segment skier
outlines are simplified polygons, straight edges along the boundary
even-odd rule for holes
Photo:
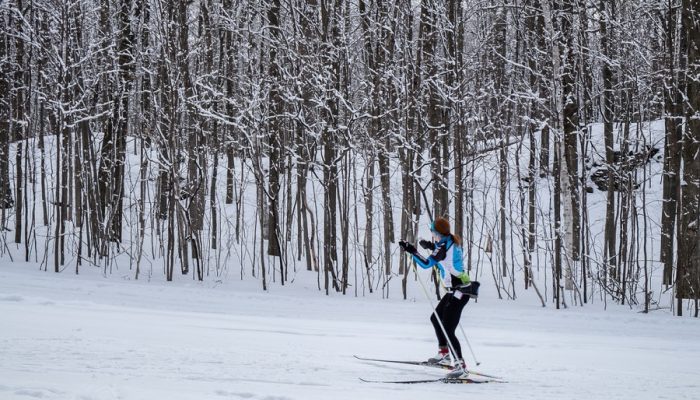
[[[404,251],[412,255],[415,263],[424,269],[436,267],[440,272],[441,281],[446,291],[430,318],[438,340],[439,350],[437,355],[429,359],[427,362],[444,365],[451,365],[451,359],[448,344],[452,346],[456,357],[454,370],[447,374],[447,378],[464,378],[469,374],[462,356],[461,347],[455,333],[463,308],[468,302],[470,297],[477,297],[479,282],[471,282],[468,274],[463,268],[461,240],[457,235],[452,234],[449,222],[443,218],[439,218],[430,224],[430,229],[433,235],[433,241],[422,240],[418,243],[425,249],[432,250],[432,254],[426,258],[419,254],[415,246],[402,240],[398,243]]]

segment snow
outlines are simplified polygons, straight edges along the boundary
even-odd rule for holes
[[[475,369],[507,378],[508,384],[454,385],[439,384],[402,385],[362,383],[357,379],[401,379],[441,377],[442,371],[421,367],[392,365],[354,360],[353,355],[399,359],[426,359],[436,351],[433,334],[428,318],[430,304],[425,298],[387,299],[335,295],[327,297],[302,281],[286,287],[273,286],[269,292],[261,292],[255,280],[194,283],[186,276],[173,283],[129,280],[130,273],[122,272],[103,278],[99,270],[83,269],[80,276],[39,271],[36,264],[3,262],[0,267],[0,399],[257,399],[261,400],[324,399],[594,399],[696,399],[700,386],[695,366],[700,357],[699,320],[673,317],[666,312],[638,313],[625,307],[596,304],[564,311],[538,307],[532,299],[516,302],[495,300],[495,294],[485,290],[478,302],[468,304],[461,320],[481,365]],[[461,341],[469,362],[468,347]]]
[[[480,371],[505,377],[509,383],[478,385],[402,385],[362,383],[359,378],[382,380],[438,378],[444,371],[421,367],[383,364],[356,360],[352,355],[403,360],[423,360],[436,353],[434,333],[428,319],[432,307],[412,275],[408,282],[408,300],[402,300],[396,266],[401,253],[392,247],[393,276],[383,276],[381,266],[372,265],[374,294],[362,280],[364,265],[355,268],[358,254],[351,254],[349,295],[318,291],[316,272],[307,272],[303,262],[292,266],[286,286],[268,281],[269,292],[262,292],[260,279],[251,274],[256,233],[243,229],[240,242],[234,242],[234,217],[239,211],[223,204],[223,178],[219,182],[221,245],[217,251],[206,249],[207,271],[204,282],[194,282],[192,276],[176,276],[174,282],[165,282],[157,238],[152,230],[146,230],[141,279],[135,282],[133,248],[140,248],[136,237],[139,159],[128,157],[127,187],[124,251],[117,251],[109,267],[97,268],[86,258],[78,276],[74,275],[76,238],[69,223],[66,266],[61,274],[40,271],[40,265],[53,269],[52,230],[37,225],[37,245],[29,258],[38,263],[11,262],[24,259],[24,245],[9,244],[0,251],[0,399],[127,399],[292,399],[430,399],[697,399],[700,387],[696,366],[700,354],[698,319],[672,317],[673,293],[661,284],[662,265],[658,260],[658,240],[660,236],[662,152],[646,166],[645,199],[636,191],[638,205],[646,201],[648,216],[648,257],[652,308],[663,307],[647,315],[638,313],[643,305],[621,306],[608,302],[598,286],[585,307],[577,307],[572,290],[563,296],[571,308],[555,311],[551,297],[551,265],[548,246],[551,240],[551,199],[546,178],[538,178],[538,247],[533,255],[533,277],[549,301],[543,309],[533,290],[523,290],[517,168],[509,168],[508,221],[514,228],[507,252],[515,254],[513,286],[500,281],[517,300],[497,300],[495,272],[501,269],[499,252],[487,256],[482,250],[487,237],[496,237],[498,216],[498,155],[490,152],[474,166],[475,212],[472,277],[482,282],[479,302],[468,304],[461,320],[481,365],[476,368],[463,338],[459,335],[469,365]],[[597,190],[588,197],[593,260],[601,258],[606,194]],[[249,170],[237,164],[236,171],[242,171],[242,226],[257,227],[255,193]],[[640,145],[662,143],[662,120],[639,128]],[[592,126],[591,161],[602,160],[602,125]],[[527,172],[526,142],[520,152],[508,151],[512,166],[520,161],[520,174]],[[394,221],[400,221],[400,185],[393,185]],[[316,199],[323,198],[312,179],[307,190]],[[54,176],[50,137],[47,176]],[[382,248],[383,239],[379,233],[374,237],[376,249]],[[635,293],[638,303],[644,298],[641,286]],[[636,256],[640,264],[644,255],[639,245]],[[352,238],[350,248],[355,249],[361,239]],[[275,266],[267,277],[277,276],[279,269]],[[392,179],[401,179],[394,164]],[[360,201],[357,214],[364,215],[364,205]],[[419,225],[427,227],[427,216],[423,216]],[[226,176],[221,162],[219,176]]]

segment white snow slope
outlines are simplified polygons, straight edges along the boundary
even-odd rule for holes
[[[408,385],[362,383],[358,378],[401,379],[439,377],[443,372],[422,367],[400,366],[358,361],[352,355],[405,359],[425,359],[436,351],[433,331],[428,320],[429,304],[426,298],[381,300],[375,297],[327,296],[298,282],[291,287],[274,286],[270,292],[263,293],[256,282],[193,283],[186,276],[176,283],[133,281],[113,275],[107,279],[85,268],[81,276],[40,272],[37,265],[4,263],[0,267],[0,399],[258,399],[262,400],[347,399],[675,399],[700,399],[698,320],[674,317],[665,312],[643,315],[617,305],[603,312],[601,304],[562,311],[538,307],[536,301],[513,302],[496,300],[488,293],[464,310],[463,324],[481,364],[477,370],[506,377],[509,382],[478,385],[450,385],[439,383]]]

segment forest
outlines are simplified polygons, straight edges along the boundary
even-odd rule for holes
[[[258,279],[263,290],[308,278],[321,292],[361,296],[372,292],[405,297],[415,274],[409,258],[400,255],[398,240],[417,242],[431,220],[445,215],[464,242],[465,263],[475,278],[491,282],[500,299],[514,300],[524,291],[535,291],[540,305],[561,308],[606,301],[646,310],[668,307],[677,315],[699,315],[700,292],[700,0],[2,0],[0,12],[0,260],[37,263],[43,270],[78,274],[86,268],[129,275],[135,279]]]

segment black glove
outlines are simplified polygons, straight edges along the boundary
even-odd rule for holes
[[[410,254],[415,254],[417,251],[416,247],[413,245],[403,240],[400,240],[399,242],[399,246],[406,252]]]
[[[430,250],[434,250],[434,245],[432,242],[425,240],[421,240],[420,239],[419,244],[422,248]]]
[[[406,251],[406,247],[408,244],[407,242],[402,239],[401,238],[398,243],[402,250]]]

